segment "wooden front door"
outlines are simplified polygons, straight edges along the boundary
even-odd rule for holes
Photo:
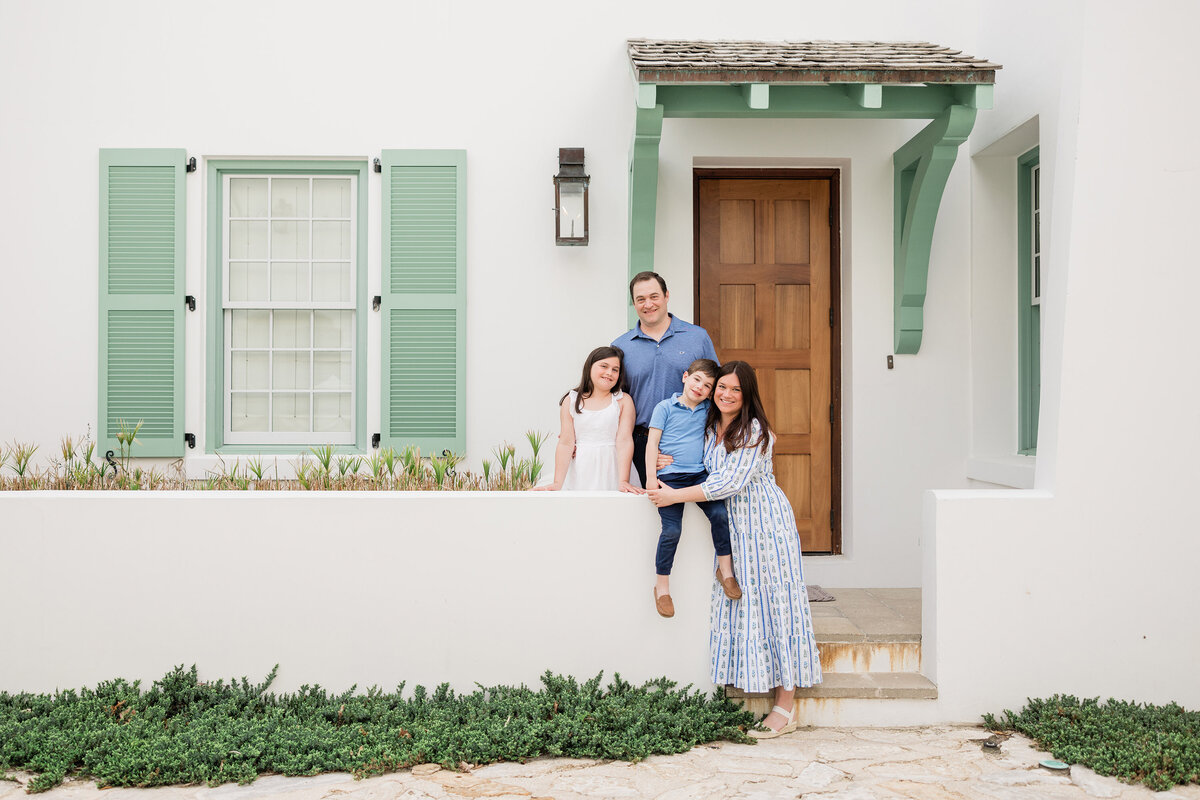
[[[766,412],[777,436],[774,459],[776,479],[792,503],[804,552],[840,553],[840,526],[836,517],[839,486],[837,382],[838,363],[836,237],[836,173],[828,171],[761,171],[757,173],[696,170],[696,201],[697,322],[710,333],[722,363],[743,359],[755,369]]]

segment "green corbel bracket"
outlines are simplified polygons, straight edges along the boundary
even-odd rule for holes
[[[956,158],[959,146],[968,137],[976,118],[976,109],[961,105],[952,105],[894,153],[894,353],[899,354],[916,354],[920,348],[923,330],[923,314],[933,233],[943,192]]]
[[[663,118],[663,105],[657,105],[650,108],[637,107],[635,129],[630,154],[629,179],[629,253],[628,268],[630,277],[644,270],[652,270],[654,265],[654,250],[659,152]],[[630,305],[628,314],[630,327],[636,322],[636,314]]]

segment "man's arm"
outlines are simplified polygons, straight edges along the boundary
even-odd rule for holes
[[[659,445],[662,434],[662,428],[649,427],[648,432],[645,461],[646,469],[646,490],[657,489],[659,485],[657,479],[657,463],[659,452]]]

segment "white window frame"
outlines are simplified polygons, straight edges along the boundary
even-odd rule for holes
[[[227,444],[274,445],[355,445],[358,427],[357,410],[360,392],[364,390],[359,381],[358,366],[361,354],[357,353],[358,302],[358,228],[360,221],[358,176],[353,174],[330,175],[317,169],[310,173],[264,171],[258,173],[222,173],[221,247],[222,304],[221,315],[225,329],[221,356],[224,379],[221,400],[223,404],[223,442]],[[353,311],[350,342],[350,430],[343,432],[308,431],[304,432],[232,431],[232,310],[303,311],[344,310]],[[270,262],[309,262],[310,299],[313,276],[311,264],[316,261],[312,248],[312,184],[315,179],[350,180],[350,218],[320,218],[316,221],[348,221],[350,226],[350,301],[234,301],[229,299],[230,275],[230,182],[235,179],[267,178],[268,217],[258,218],[238,217],[238,220],[260,220],[269,223],[279,220],[307,221],[309,225],[309,259],[275,259],[269,251],[265,259],[268,264],[268,292],[270,285]],[[271,179],[308,178],[310,203],[308,217],[274,217],[270,215]],[[319,348],[315,346],[311,322],[308,352],[341,352],[347,348]],[[275,389],[266,389],[269,399],[267,418],[271,421]],[[321,393],[345,393],[341,390],[320,390],[309,386],[310,399]],[[268,361],[268,372],[273,382],[273,360]],[[274,323],[269,325],[269,336],[273,339]],[[310,385],[313,379],[312,359],[310,358]],[[274,353],[273,342],[268,342],[268,352]],[[310,400],[310,416],[316,404]]]

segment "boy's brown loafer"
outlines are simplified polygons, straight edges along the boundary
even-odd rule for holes
[[[735,600],[742,598],[742,591],[735,577],[731,575],[729,578],[721,578],[719,567],[716,572],[716,578],[721,585],[725,595],[730,599]]]
[[[657,613],[661,616],[667,618],[673,617],[675,612],[672,599],[670,594],[658,595],[656,588],[652,588]]]

